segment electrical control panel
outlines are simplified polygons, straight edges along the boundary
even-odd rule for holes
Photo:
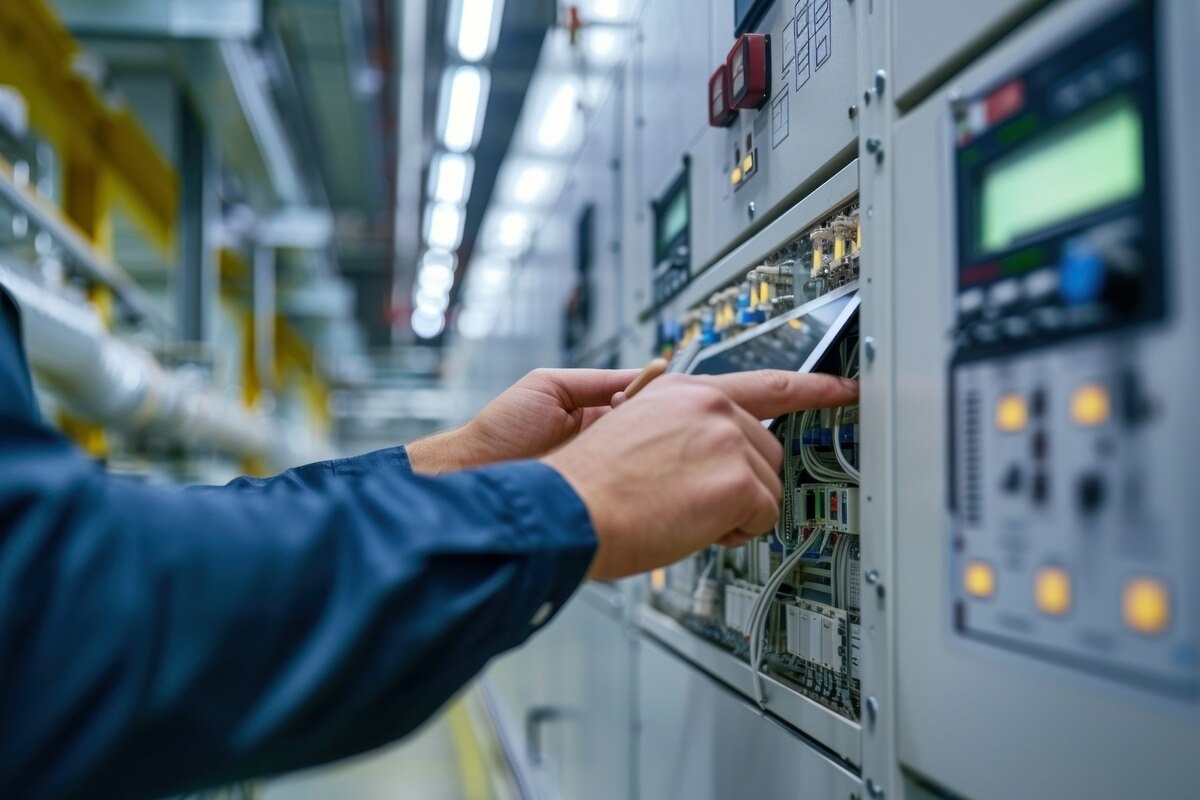
[[[653,606],[673,616],[691,632],[751,664],[753,696],[766,705],[760,670],[772,675],[777,685],[856,723],[861,715],[861,683],[859,679],[861,570],[858,473],[857,407],[832,411],[809,411],[781,417],[771,426],[784,448],[783,496],[777,528],[732,551],[717,547],[666,569],[654,579]],[[850,376],[858,374],[859,343],[851,324],[838,336],[838,344],[819,361],[822,369]]]
[[[660,324],[659,349],[670,358],[677,351],[705,348],[707,357],[725,354],[700,373],[731,372],[759,368],[802,369],[817,342],[848,303],[832,305],[821,300],[847,297],[848,292],[838,292],[836,298],[827,295],[857,282],[861,257],[861,232],[859,204],[852,201],[811,227],[795,235],[763,257],[755,267],[740,275],[682,314],[668,314]],[[766,331],[778,329],[777,336],[765,337]]]
[[[858,132],[857,115],[861,98],[855,88],[858,59],[855,5],[841,0],[784,0],[759,6],[736,16],[718,11],[713,28],[714,65],[724,61],[731,88],[726,95],[733,118],[719,127],[709,127],[693,151],[694,181],[704,183],[702,214],[707,223],[695,246],[698,264],[713,258],[744,235],[774,217],[854,157]]]
[[[957,575],[953,615],[955,633],[1162,689],[1194,692],[1200,675],[1200,651],[1189,599],[1191,570],[1181,540],[1142,501],[1154,494],[1145,461],[1165,400],[1146,389],[1139,340],[1164,324],[1165,294],[1153,8],[1139,3],[1107,16],[1043,58],[972,97],[963,98],[952,107],[958,219],[955,344],[950,381],[952,388],[950,498],[953,526],[949,542]]]
[[[862,717],[861,517],[858,469],[861,424],[857,406],[846,409],[793,413],[770,423],[786,454],[781,476],[784,491],[778,527],[733,550],[713,547],[653,575],[646,626],[649,634],[670,639],[672,630],[708,644],[700,660],[730,673],[730,683],[749,700],[858,763],[857,730]],[[717,274],[687,289],[662,319],[661,354],[672,357],[672,369],[693,374],[719,374],[765,368],[857,375],[859,370],[859,270],[862,257],[861,207],[853,192],[831,206],[817,205],[839,196],[839,186],[853,186],[853,167],[717,266]]]
[[[587,796],[725,798],[740,792],[817,797],[1006,800],[1013,797],[1120,798],[1193,796],[1189,765],[1200,750],[1200,537],[1194,536],[1190,498],[1200,473],[1200,432],[1189,401],[1200,392],[1200,16],[1193,0],[646,0],[635,5],[628,63],[620,69],[622,113],[605,156],[580,163],[620,163],[616,198],[592,190],[597,181],[576,167],[580,194],[619,232],[620,329],[588,353],[618,354],[621,367],[640,368],[652,356],[669,356],[672,371],[707,376],[766,368],[860,376],[860,405],[763,421],[784,451],[779,525],[734,549],[709,548],[646,578],[583,591],[584,602],[622,618],[620,635],[610,630],[600,650],[595,629],[548,634],[537,666],[513,666],[536,723],[555,725]],[[584,722],[570,722],[579,708],[591,720],[620,707],[632,715],[627,778],[593,768]],[[588,688],[558,699],[558,676],[587,664]],[[574,229],[578,203],[560,215]]]

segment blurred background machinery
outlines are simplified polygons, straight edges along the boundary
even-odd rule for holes
[[[27,345],[45,414],[111,468],[158,482],[215,481],[404,441],[462,421],[529,369],[550,365],[637,367],[665,353],[678,371],[711,374],[768,366],[862,377],[861,407],[787,416],[770,424],[786,452],[780,526],[735,551],[707,551],[642,580],[585,586],[552,627],[490,669],[479,687],[414,749],[426,761],[441,732],[456,744],[463,782],[446,796],[720,798],[750,794],[840,798],[1191,797],[1190,758],[1200,744],[1200,553],[1187,505],[1200,444],[1191,411],[1200,310],[1200,273],[1186,265],[1200,246],[1200,164],[1194,147],[1200,18],[1190,0],[1004,0],[997,2],[842,0],[452,0],[443,4],[378,0],[29,0],[0,8],[0,278],[22,304]],[[284,797],[337,783],[269,787]]]

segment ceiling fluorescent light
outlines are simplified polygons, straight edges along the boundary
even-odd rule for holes
[[[441,334],[445,327],[445,318],[443,313],[419,308],[413,311],[411,319],[412,330],[419,337],[425,339],[431,339]]]
[[[486,101],[488,75],[485,70],[471,66],[460,66],[448,70],[442,84],[442,112],[439,116],[441,126],[441,138],[446,148],[454,152],[464,152],[474,147],[481,131]]]
[[[436,201],[464,205],[470,193],[474,170],[474,159],[470,154],[450,153],[440,153],[434,157],[431,167],[431,193]]]
[[[455,254],[447,250],[434,248],[428,250],[422,255],[420,263],[420,269],[425,270],[436,268],[443,269],[452,275],[457,267],[457,258]]]
[[[576,102],[576,89],[573,83],[565,80],[555,91],[545,111],[536,133],[537,142],[541,147],[552,150],[561,146],[567,138],[574,117]]]
[[[551,176],[550,171],[545,165],[532,164],[523,168],[518,174],[513,184],[513,197],[517,202],[532,205],[544,202],[546,198],[544,196],[549,185]]]
[[[427,310],[439,313],[445,312],[449,304],[449,296],[448,291],[444,293],[440,292],[430,292],[419,286],[414,292],[414,306],[419,309]]]
[[[455,205],[447,203],[433,203],[427,208],[425,226],[426,240],[431,246],[451,250],[456,249],[461,243],[463,231],[464,215],[462,209]]]
[[[460,57],[465,61],[476,62],[481,60],[491,53],[495,46],[498,32],[503,13],[503,0],[457,0],[451,4],[448,17],[448,37],[450,45],[456,49]]]
[[[444,251],[428,251],[421,259],[421,270],[416,275],[416,284],[427,291],[445,291],[449,293],[451,287],[454,287],[454,258],[451,254]],[[430,258],[433,253],[444,252],[446,259]]]

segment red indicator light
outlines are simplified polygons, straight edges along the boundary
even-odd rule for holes
[[[709,122],[712,127],[729,127],[737,117],[737,111],[730,106],[729,72],[726,65],[721,65],[709,79]]]
[[[1001,277],[1001,272],[999,264],[994,262],[990,262],[982,265],[977,265],[963,269],[960,273],[960,286],[967,286],[992,280]]]
[[[761,108],[769,97],[770,88],[769,37],[763,34],[745,34],[737,40],[728,55],[726,64],[729,76],[730,98],[729,106],[736,109],[754,109]]]
[[[1019,80],[1014,80],[994,92],[985,99],[986,123],[990,126],[1013,115],[1025,106],[1025,88],[1023,82]]]

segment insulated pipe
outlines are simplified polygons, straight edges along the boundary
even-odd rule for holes
[[[123,431],[149,431],[189,447],[211,449],[241,458],[262,457],[288,465],[295,460],[285,437],[271,419],[223,396],[195,371],[164,369],[150,353],[105,331],[92,308],[72,302],[6,264],[0,262],[0,282],[13,294],[22,310],[23,336],[31,367],[72,413],[87,421]]]

